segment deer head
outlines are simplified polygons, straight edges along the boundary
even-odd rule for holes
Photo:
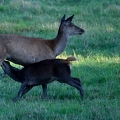
[[[72,20],[74,16],[74,15],[71,16],[65,20],[65,15],[64,15],[61,20],[60,29],[59,27],[59,32],[70,36],[75,35],[79,35],[84,33],[84,30],[82,28],[78,27],[73,23],[72,24]]]

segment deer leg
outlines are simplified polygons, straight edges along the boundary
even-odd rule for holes
[[[22,93],[26,87],[26,83],[23,83],[20,88],[16,96],[13,100],[13,101],[17,101],[18,99],[22,97]]]
[[[1,74],[3,78],[5,76],[6,74],[4,71],[4,69]]]
[[[1,66],[4,60],[4,56],[1,56],[0,54],[0,66]]]
[[[2,70],[2,73],[1,74],[3,78],[5,75],[6,74],[4,70]],[[2,64],[4,60],[2,59],[2,57],[0,57],[0,64],[2,66]],[[4,69],[2,68],[2,69]]]
[[[73,78],[73,81],[78,84],[82,83],[79,81],[81,80],[77,78]]]
[[[1,66],[3,62],[6,57],[6,50],[4,46],[2,45],[0,45],[0,54],[1,52],[0,57],[0,66]],[[2,74],[2,76],[5,76],[5,73],[3,69]]]
[[[76,78],[73,78],[73,81],[80,86],[82,86],[80,79]]]
[[[6,55],[6,49],[4,45],[0,44],[0,66],[1,66],[4,60],[7,56]]]
[[[6,73],[4,69],[5,69],[3,64],[1,66],[3,71],[2,71],[1,75],[3,76],[1,77],[4,77]]]
[[[27,86],[21,91],[20,98],[24,97],[22,96],[25,95],[29,90],[33,88],[33,86]],[[47,84],[43,84],[42,86],[43,90],[43,97],[46,98],[47,96]]]
[[[23,90],[20,95],[20,98],[24,97],[22,96],[24,95],[31,89],[32,89],[33,86],[26,86]]]
[[[80,91],[81,96],[82,100],[84,96],[84,91],[82,86],[80,82],[78,82],[78,80],[71,78],[70,82],[69,80],[68,83],[68,84],[74,87]]]
[[[1,74],[3,78],[6,74],[5,70],[3,69],[5,69],[3,64],[1,65],[2,69],[2,73]]]
[[[84,91],[79,79],[70,77],[66,77],[65,79],[64,77],[65,83],[69,84],[69,85],[74,87],[80,91],[81,96],[82,100],[84,96]],[[62,79],[62,81],[63,81],[63,80]]]
[[[47,84],[42,84],[43,94],[43,98],[46,99],[47,97]]]

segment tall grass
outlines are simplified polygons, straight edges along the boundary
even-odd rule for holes
[[[71,14],[75,14],[73,21],[76,25],[80,26],[86,31],[83,35],[79,36],[75,36],[71,38],[65,51],[58,57],[63,58],[74,55],[80,60],[73,62],[72,72],[72,76],[78,77],[81,79],[86,95],[83,101],[81,101],[79,93],[77,90],[65,84],[54,82],[48,85],[48,99],[44,100],[41,98],[42,94],[42,90],[40,86],[34,87],[31,91],[26,94],[22,100],[16,103],[12,102],[12,98],[16,95],[18,90],[20,86],[20,83],[15,82],[7,76],[4,77],[0,76],[0,85],[1,89],[0,94],[0,119],[3,120],[119,120],[120,118],[120,39],[120,0],[90,0],[92,1],[86,0],[82,1],[74,0],[69,0],[69,2],[64,0],[48,1],[50,0],[15,0],[2,0],[0,3],[0,34],[17,34],[32,37],[52,38],[56,36],[59,25],[60,19],[65,13],[68,18]],[[14,66],[19,67],[18,64]]]

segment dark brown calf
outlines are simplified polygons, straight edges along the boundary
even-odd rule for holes
[[[80,91],[81,97],[85,96],[84,95],[84,91],[81,84],[80,80],[77,78],[71,77],[70,62],[76,60],[76,58],[72,57],[70,57],[65,60],[61,59],[51,59],[38,62],[39,63],[34,63],[24,67],[24,68],[20,70],[16,68],[12,67],[8,61],[4,61],[2,65],[2,67],[6,74],[7,74],[14,80],[22,83],[21,88],[20,88],[16,97],[16,100],[26,94],[33,86],[42,85],[43,89],[43,95],[45,99],[47,96],[47,84],[55,80],[56,80],[62,83],[66,83],[74,87]]]

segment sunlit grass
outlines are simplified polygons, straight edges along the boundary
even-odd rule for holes
[[[111,120],[119,120],[120,118],[120,63],[120,39],[119,41],[120,33],[120,8],[120,1],[116,0],[112,1],[108,0],[95,1],[95,0],[88,1],[88,0],[83,1],[73,0],[68,1],[60,0],[52,1],[46,0],[28,0],[30,1],[22,0],[2,0],[0,3],[0,34],[17,34],[25,36],[34,37],[38,37],[43,38],[50,39],[55,37],[59,26],[61,17],[66,13],[66,17],[75,14],[73,21],[74,23],[84,29],[85,29],[85,33],[83,35],[71,37],[65,50],[61,55],[57,56],[57,58],[66,58],[70,56],[75,56],[79,60],[72,62],[72,76],[80,78],[84,88],[85,92],[85,97],[82,102],[78,90],[68,85],[56,82],[50,83],[48,86],[48,99],[43,101],[42,97],[42,90],[41,86],[34,87],[31,91],[26,94],[22,100],[15,103],[11,101],[15,96],[21,84],[12,80],[7,76],[4,77],[0,76],[0,86],[1,90],[0,95],[0,119],[3,120],[45,120]],[[11,63],[12,65],[21,69],[21,66]]]

